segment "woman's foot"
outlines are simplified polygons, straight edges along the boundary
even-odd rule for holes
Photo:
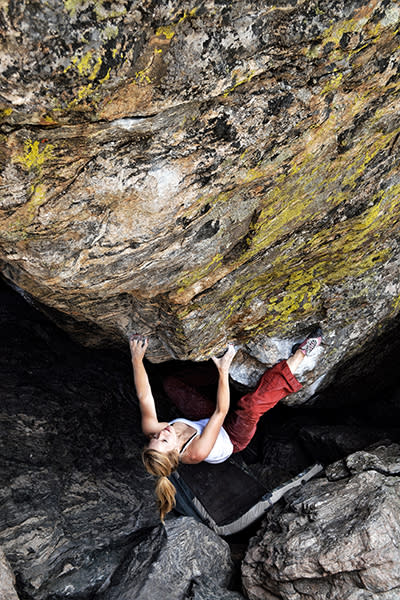
[[[323,335],[321,327],[318,327],[310,333],[310,335],[302,342],[294,345],[292,349],[292,354],[295,354],[300,349],[304,356],[307,356],[311,354],[311,352],[321,344]]]
[[[307,356],[312,353],[312,351],[320,345],[322,340],[322,331],[320,327],[318,327],[310,333],[310,335],[302,342],[294,345],[292,349],[292,354],[287,361],[288,366],[293,374],[297,371],[305,356]]]

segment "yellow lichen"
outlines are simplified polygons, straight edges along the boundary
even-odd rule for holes
[[[38,140],[32,141],[31,139],[27,139],[24,144],[24,153],[16,157],[16,162],[20,163],[28,170],[34,170],[32,169],[40,170],[43,164],[47,161],[53,158],[53,154],[54,146],[51,144],[42,144]]]
[[[340,86],[341,83],[343,78],[343,74],[342,73],[338,73],[338,74],[331,78],[327,84],[326,84],[321,92],[322,95],[325,95],[336,89]]]
[[[11,107],[9,107],[2,110],[0,110],[0,119],[6,118],[12,114],[13,110]]]
[[[105,76],[101,79],[99,81],[100,84],[102,84],[108,80],[109,80],[111,71],[111,67],[110,67],[107,72]]]
[[[175,34],[174,28],[171,26],[161,26],[163,27],[159,27],[156,31],[156,36],[161,36],[163,35],[166,39],[170,40]]]
[[[391,316],[394,317],[399,312],[400,308],[400,295],[399,295],[395,298],[394,299],[392,305],[392,309]]]
[[[353,162],[348,166],[347,171],[342,183],[343,187],[349,185],[353,188],[355,186],[359,177],[364,173],[367,166],[379,152],[389,145],[392,140],[400,133],[400,128],[396,129],[388,134],[379,133],[366,144],[362,152],[358,154]]]
[[[198,7],[195,7],[189,11],[187,11],[185,10],[183,15],[178,21],[179,24],[188,18],[195,16],[196,13],[198,9]]]
[[[73,66],[81,77],[86,77],[90,80],[94,80],[97,76],[100,69],[102,65],[102,57],[100,56],[95,57],[93,51],[89,50],[80,58],[76,56],[73,58],[70,65],[64,69],[64,73],[67,73]]]
[[[42,120],[45,124],[52,125],[57,124],[57,121],[50,115],[45,115]]]
[[[176,33],[175,29],[177,25],[178,25],[184,21],[189,18],[194,17],[199,7],[195,7],[189,11],[185,10],[183,15],[179,18],[176,17],[177,20],[174,19],[169,25],[161,26],[156,30],[156,36],[164,36],[168,40],[172,39]]]
[[[91,96],[91,95],[93,91],[93,85],[92,83],[88,84],[88,85],[80,87],[77,93],[77,97],[70,102],[68,106],[68,108],[72,108],[78,104],[80,102]]]
[[[106,0],[64,0],[64,9],[74,18],[79,10],[84,10],[91,6],[93,9],[97,19],[100,22],[107,19],[117,18],[123,16],[128,12],[124,4],[126,3],[123,1],[118,5],[117,3],[113,3],[108,9]]]
[[[139,71],[135,73],[135,80],[139,83],[144,83],[142,82],[151,83],[151,80],[147,73],[150,70],[148,69],[140,71]]]
[[[256,73],[252,70],[250,73],[243,78],[236,82],[222,94],[224,95],[222,96],[226,97],[240,86],[244,84],[249,82],[254,77]],[[234,79],[236,79],[236,74],[234,74]]]
[[[178,294],[182,293],[185,289],[197,281],[212,273],[218,266],[223,259],[223,254],[216,254],[206,265],[197,270],[193,271],[188,275],[180,279],[180,289],[178,289]]]
[[[228,324],[238,310],[251,310],[251,304],[256,299],[265,303],[266,317],[243,325],[244,330],[260,332],[265,329],[272,330],[283,322],[290,323],[299,318],[314,314],[319,310],[323,288],[342,284],[348,278],[370,277],[369,272],[373,273],[376,266],[388,260],[392,250],[380,237],[380,232],[393,230],[397,225],[400,215],[400,186],[393,186],[385,190],[380,190],[371,200],[371,204],[358,216],[345,220],[314,234],[302,243],[293,237],[279,244],[279,255],[271,255],[270,264],[260,276],[248,279],[248,275],[236,277],[233,284],[217,299],[213,296],[212,303],[221,307],[216,314],[219,326]],[[349,173],[342,169],[346,159],[340,156],[335,169],[323,164],[313,167],[308,175],[297,168],[290,172],[292,177],[282,174],[275,188],[267,195],[269,201],[259,216],[258,222],[251,226],[247,249],[239,256],[233,257],[231,266],[219,255],[205,266],[187,274],[180,282],[179,293],[186,297],[208,288],[198,282],[211,276],[212,283],[250,260],[258,253],[276,243],[285,233],[299,227],[315,214],[315,202],[318,193],[332,182],[337,190],[336,180],[347,181],[347,190],[336,192],[329,199],[333,206],[346,201],[352,190],[348,183],[354,172],[354,163],[350,160],[348,165]],[[363,171],[379,150],[389,145],[398,132],[394,131],[387,135],[379,134],[370,142],[368,151],[361,152],[359,147],[354,148],[354,156],[365,154],[357,165],[359,172]],[[207,293],[196,306],[197,310],[211,310],[207,303]],[[189,303],[180,315],[183,319],[194,310],[195,303]],[[307,156],[306,165],[313,166]]]
[[[29,205],[30,207],[40,205],[43,201],[45,199],[46,189],[44,185],[44,184],[39,183],[36,185],[32,185],[31,187],[31,191],[32,195],[30,200],[27,206]]]
[[[114,39],[118,36],[119,30],[117,26],[115,25],[107,25],[103,31],[102,32],[102,38],[106,40],[109,40]]]
[[[34,221],[39,208],[46,201],[46,188],[44,184],[40,183],[30,185],[30,195],[28,201],[18,210],[17,217],[14,217],[12,222],[8,228],[7,232],[3,233],[4,238],[10,241],[17,241],[27,239],[29,235],[28,228]]]

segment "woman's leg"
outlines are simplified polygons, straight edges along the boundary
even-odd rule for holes
[[[213,413],[215,409],[215,399],[210,398],[211,387],[214,386],[213,396],[215,396],[216,390],[216,384],[218,380],[218,374],[215,367],[211,362],[206,364],[184,367],[174,375],[167,376],[163,381],[164,390],[171,401],[186,418],[196,420],[204,418],[209,418]]]
[[[256,389],[240,399],[236,410],[227,416],[224,423],[224,428],[228,433],[234,446],[234,453],[242,450],[248,445],[255,433],[258,422],[262,415],[272,408],[282,399],[292,393],[299,391],[302,387],[294,375],[305,356],[309,354],[322,343],[322,331],[318,327],[300,344],[293,348],[294,352],[290,359],[282,361],[264,373]]]
[[[248,445],[255,433],[259,419],[269,410],[275,406],[282,398],[301,389],[302,385],[297,381],[285,359],[264,373],[256,389],[242,397],[239,401],[236,410],[229,414],[224,423],[224,429],[227,431],[234,446],[234,452],[238,452],[244,449]]]

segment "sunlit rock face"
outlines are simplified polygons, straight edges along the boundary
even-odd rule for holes
[[[322,324],[326,337],[314,371],[305,369],[299,401],[330,381],[338,363],[357,351],[398,312],[400,303],[399,268],[399,154],[400,112],[398,70],[400,5],[396,2],[377,1],[261,2],[151,2],[75,0],[20,3],[1,1],[1,150],[2,186],[0,218],[0,269],[8,279],[53,311],[53,317],[66,327],[73,328],[87,344],[124,344],[129,332],[139,331],[150,336],[149,356],[154,362],[174,358],[199,360],[222,349],[230,339],[242,347],[231,374],[242,383],[252,383],[265,366],[290,353],[291,345],[316,323]]]

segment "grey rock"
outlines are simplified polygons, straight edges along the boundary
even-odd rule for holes
[[[232,575],[232,567],[229,548],[226,542],[216,536],[210,529],[190,518],[183,517],[166,521],[157,553],[148,553],[149,540],[144,540],[131,557],[127,557],[126,564],[114,576],[108,589],[103,593],[95,597],[101,600],[128,600],[132,598],[143,600],[160,597],[166,600],[182,600],[186,599],[207,600],[240,600],[244,597],[236,592],[230,592],[226,588]],[[152,558],[143,561],[142,555]]]
[[[261,529],[251,541],[242,567],[243,583],[248,597],[252,600],[279,598],[283,600],[304,600],[311,597],[315,600],[324,600],[329,597],[336,598],[352,598],[356,600],[390,599],[398,597],[400,590],[400,529],[399,525],[400,505],[400,480],[397,470],[400,446],[393,444],[388,447],[382,446],[364,453],[360,452],[347,458],[344,462],[349,465],[347,478],[331,481],[325,477],[308,483],[304,488],[287,496],[284,506],[276,506],[268,513]]]
[[[376,445],[367,450],[357,452],[327,467],[326,472],[327,478],[332,481],[341,477],[338,475],[347,476],[368,471],[374,471],[386,475],[400,476],[400,459],[399,446],[395,444],[387,445]]]

